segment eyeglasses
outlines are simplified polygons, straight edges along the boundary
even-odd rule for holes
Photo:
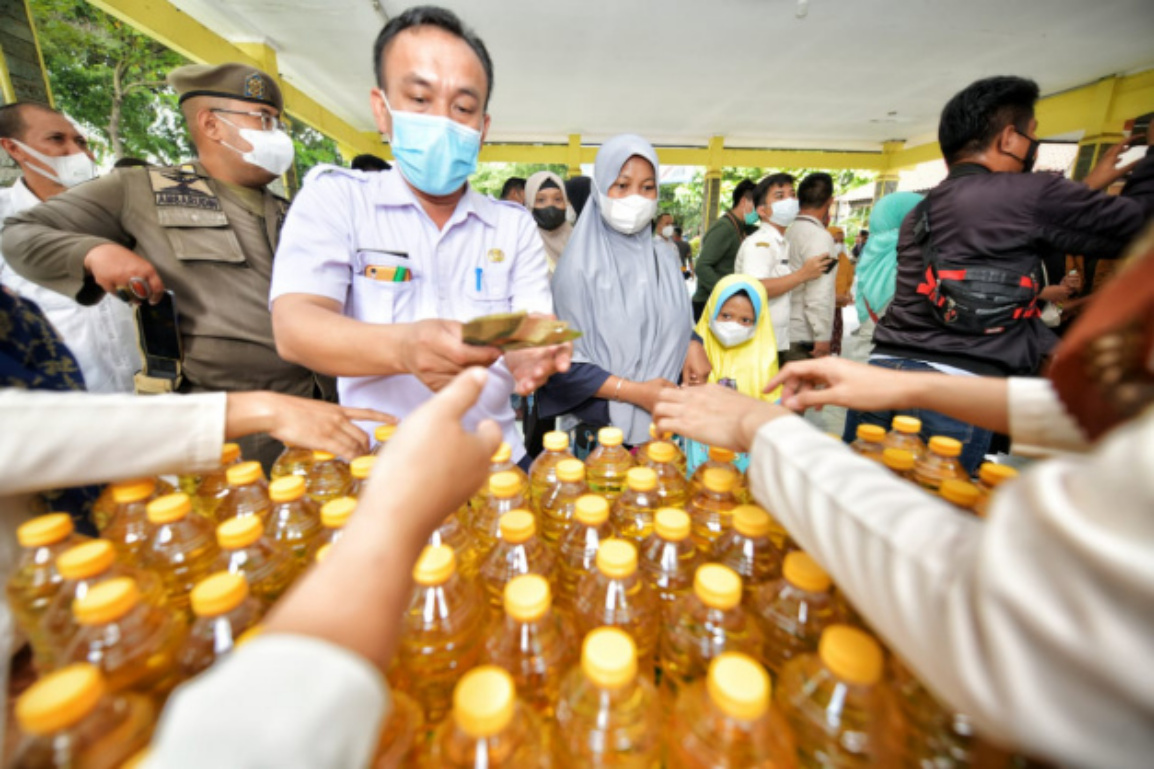
[[[274,130],[287,131],[287,126],[282,120],[270,114],[263,112],[244,111],[221,108],[212,109],[213,112],[230,114],[243,115],[260,118],[261,122],[261,127],[263,131],[272,131]]]

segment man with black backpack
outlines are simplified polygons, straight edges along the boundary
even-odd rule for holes
[[[1105,259],[1117,258],[1150,214],[1141,203],[1124,197],[1109,197],[1100,191],[1132,169],[1135,177],[1154,176],[1154,157],[1123,168],[1115,167],[1125,144],[1109,149],[1083,184],[1048,174],[1031,174],[1038,147],[1034,106],[1040,92],[1034,81],[1016,77],[994,77],[974,82],[946,104],[939,123],[939,142],[950,173],[903,222],[898,241],[898,271],[894,299],[877,328],[871,364],[900,370],[933,371],[959,375],[1023,376],[1037,373],[1057,339],[1040,319],[1041,255],[1044,248]],[[964,442],[962,463],[973,473],[989,448],[990,432],[933,412],[910,413],[922,419],[922,436],[946,435]],[[888,426],[896,412],[849,412],[844,436],[851,441],[860,422]]]

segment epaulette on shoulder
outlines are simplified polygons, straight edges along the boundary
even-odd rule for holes
[[[312,168],[306,175],[303,183],[308,183],[314,179],[324,175],[333,174],[354,179],[362,183],[367,183],[371,180],[368,173],[361,171],[331,164],[321,164]]]

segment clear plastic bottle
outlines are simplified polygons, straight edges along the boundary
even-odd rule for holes
[[[925,444],[920,437],[920,433],[922,426],[921,420],[917,418],[908,416],[895,416],[892,422],[892,427],[885,440],[885,447],[905,450],[911,452],[915,462],[919,461],[924,455],[927,449]]]
[[[611,522],[618,537],[629,541],[638,547],[652,532],[654,523],[653,519],[657,509],[661,506],[657,492],[657,474],[652,468],[635,467],[629,469],[626,475],[626,489],[613,504],[611,515]]]
[[[60,659],[65,662],[88,662],[100,668],[111,692],[130,690],[155,696],[162,701],[181,678],[175,659],[189,628],[183,618],[144,601],[136,582],[128,577],[118,577],[97,583],[84,597],[74,602],[73,611],[79,630]]]
[[[575,640],[565,617],[552,607],[552,596],[548,581],[539,575],[530,574],[515,577],[504,587],[504,613],[493,626],[485,645],[484,660],[510,672],[515,680],[519,698],[545,718],[551,717],[555,710],[562,678],[575,660]]]
[[[678,698],[668,732],[671,736],[668,747],[666,766],[670,769],[743,769],[747,767],[762,769],[793,769],[797,766],[793,737],[781,714],[771,704],[771,684],[765,670],[751,658],[739,653],[724,653],[710,664],[707,677],[686,688]]]
[[[168,605],[173,611],[189,615],[189,594],[198,582],[210,573],[219,553],[212,524],[203,518],[192,514],[191,501],[186,494],[177,493],[156,499],[148,505],[147,514],[152,528],[148,542],[142,552],[142,564],[158,574],[164,586]]]
[[[98,531],[103,532],[114,516],[117,508],[122,504],[133,503],[139,504],[140,521],[143,521],[144,507],[151,499],[175,492],[173,485],[161,478],[138,478],[111,483],[107,485],[92,506],[92,520]],[[148,485],[149,491],[145,498],[139,499],[139,490]],[[128,492],[129,488],[136,491]],[[122,501],[117,501],[118,495]]]
[[[442,545],[449,546],[454,552],[456,558],[457,570],[463,579],[470,580],[477,575],[481,560],[481,554],[474,546],[468,530],[463,522],[467,513],[467,506],[446,518],[442,523],[431,535],[427,544],[431,546]]]
[[[741,652],[755,658],[761,654],[761,639],[754,620],[742,607],[742,584],[739,575],[728,567],[708,562],[697,569],[692,593],[679,598],[674,605],[661,635],[660,657],[663,695],[667,697],[667,705],[672,706],[681,690],[693,682],[706,676],[711,662],[724,652]]]
[[[257,624],[263,612],[259,601],[250,595],[248,583],[242,575],[225,571],[214,574],[201,581],[192,591],[191,601],[195,619],[176,661],[183,677],[188,678],[198,674],[232,651],[241,635]]]
[[[586,457],[586,480],[591,492],[605,497],[612,504],[625,490],[626,474],[635,464],[633,457],[623,446],[623,432],[617,427],[603,427],[598,432],[598,446]]]
[[[466,673],[461,679],[453,694],[451,716],[437,730],[433,738],[428,765],[445,769],[543,769],[552,765],[545,750],[542,725],[535,713],[517,699],[514,681],[507,672],[494,666],[483,666]]]
[[[870,424],[859,424],[856,431],[856,440],[850,444],[850,448],[857,453],[865,457],[880,463],[885,446],[886,432],[882,426]]]
[[[750,614],[757,620],[763,640],[762,660],[775,676],[779,676],[784,665],[796,656],[816,651],[822,632],[829,626],[843,620],[835,597],[831,591],[832,583],[828,575],[809,555],[801,551],[795,551],[785,555],[782,579],[760,586],[750,602]]]
[[[685,476],[685,457],[671,441],[653,441],[647,445],[643,458],[642,465],[653,469],[657,475],[656,493],[661,507],[684,508],[688,498],[688,482]]]
[[[496,474],[504,472],[513,473],[517,478],[519,485],[519,494],[526,500],[522,507],[529,507],[530,482],[527,475],[512,459],[512,450],[510,445],[506,443],[501,443],[491,459],[490,470],[490,479]],[[474,494],[469,504],[471,511],[478,512],[484,508],[490,496],[488,487],[483,487]]]
[[[420,709],[416,702],[402,692],[390,691],[392,708],[385,720],[379,737],[377,750],[371,764],[374,769],[402,769],[406,767],[419,766],[420,751],[424,741],[424,719]]]
[[[426,721],[431,724],[440,721],[449,711],[455,686],[463,674],[477,665],[483,647],[483,632],[488,618],[487,605],[481,591],[474,583],[463,580],[455,573],[455,557],[452,550],[445,546],[425,547],[413,570],[414,590],[403,619],[396,670],[398,686],[420,704]]]
[[[376,460],[376,456],[371,454],[355,458],[349,465],[351,480],[348,496],[359,499],[371,476]]]
[[[782,553],[772,540],[773,520],[765,510],[755,505],[740,505],[732,510],[732,529],[726,532],[715,543],[712,560],[729,567],[741,577],[746,604],[758,586],[781,577],[782,567]]]
[[[151,530],[147,517],[147,505],[159,496],[158,492],[160,488],[155,479],[145,478],[110,484],[111,496],[113,504],[107,522],[101,530],[101,537],[112,542],[120,559],[127,563],[139,563],[142,550],[147,543]]]
[[[979,498],[974,507],[975,513],[980,517],[986,517],[992,497],[996,489],[1004,483],[1017,477],[1019,473],[1016,469],[1008,465],[986,462],[979,468],[979,481],[977,485],[979,490]]]
[[[903,727],[893,696],[883,679],[883,654],[880,646],[870,635],[856,628],[836,624],[824,629],[817,654],[799,655],[784,666],[777,686],[776,703],[795,733],[800,765],[805,766],[827,766],[850,767],[897,766],[900,762]]]
[[[221,464],[219,468],[202,475],[191,494],[194,513],[216,522],[216,510],[228,493],[227,469],[239,463],[241,459],[241,452],[238,444],[230,442],[223,445],[221,455]]]
[[[732,512],[739,504],[735,491],[738,485],[738,476],[735,471],[719,467],[706,469],[702,475],[701,484],[688,503],[686,511],[690,516],[692,525],[692,534],[697,545],[702,551],[708,553],[712,552],[713,543],[730,527]]]
[[[8,766],[12,769],[43,769],[81,767],[101,768],[119,766],[147,746],[158,714],[156,707],[148,697],[133,693],[109,694],[102,672],[92,664],[79,663],[64,667],[45,676],[21,695],[15,705],[15,715],[22,735]]]
[[[257,515],[262,521],[267,521],[271,510],[272,504],[268,494],[268,484],[265,480],[262,468],[259,462],[252,461],[240,463],[229,468],[226,473],[230,489],[218,506],[216,512],[217,523],[223,522],[235,517],[250,515]],[[279,477],[291,477],[294,473],[287,473]]]
[[[325,503],[320,510],[320,518],[322,526],[322,530],[317,536],[312,545],[314,552],[325,544],[334,543],[339,540],[346,525],[355,511],[358,500],[351,496],[338,498]]]
[[[537,535],[535,519],[529,510],[513,510],[501,516],[498,522],[500,539],[482,563],[480,569],[480,576],[485,588],[489,603],[494,609],[500,609],[504,600],[505,586],[515,577],[526,574],[537,574],[551,581],[554,573],[555,555]]]
[[[651,467],[653,462],[658,461],[662,462],[672,461],[678,469],[683,480],[687,478],[687,460],[684,454],[674,442],[674,435],[669,432],[659,433],[655,425],[651,423],[649,429],[650,441],[638,447],[637,456],[639,464]],[[673,449],[675,457],[671,460],[655,460],[648,451],[657,443],[668,443]]]
[[[374,431],[374,437],[376,444],[372,452],[375,455],[379,455],[386,447],[388,443],[396,432],[398,425],[392,424],[381,424]]]
[[[593,495],[584,495],[577,500],[574,509],[574,522],[559,541],[556,586],[556,604],[564,608],[571,609],[575,606],[578,586],[583,578],[594,570],[597,554],[602,542],[613,537],[613,529],[609,522],[609,503],[604,497]]]
[[[642,545],[639,552],[639,567],[645,579],[660,600],[665,621],[671,621],[670,610],[677,598],[690,592],[697,569],[704,561],[704,554],[698,550],[690,535],[690,519],[684,511],[671,508],[662,508],[656,512],[654,531]]]
[[[289,476],[273,481],[269,487],[269,495],[273,505],[265,528],[268,537],[286,549],[293,558],[298,572],[303,572],[311,562],[311,552],[314,540],[321,534],[321,524],[316,503],[306,496],[306,482],[299,476]]]
[[[313,462],[313,451],[307,448],[285,444],[285,448],[273,465],[270,472],[270,478],[274,480],[291,475],[297,475],[303,477],[307,476]]]
[[[585,482],[585,466],[580,460],[569,458],[561,460],[550,469],[555,481],[542,492],[537,502],[543,538],[549,543],[557,543],[572,524],[577,499],[589,492]]]
[[[262,603],[265,612],[285,593],[297,574],[295,561],[286,549],[266,536],[263,524],[256,515],[229,519],[216,528],[216,536],[221,552],[213,566],[213,571],[226,571],[243,575],[248,582],[252,593]]]
[[[980,497],[980,492],[977,486],[965,480],[955,479],[944,479],[939,487],[938,492],[942,499],[954,505],[964,512],[976,515],[974,508]]]
[[[646,675],[639,675],[636,646],[627,634],[616,628],[599,628],[588,634],[583,642],[580,666],[570,671],[563,681],[557,713],[556,759],[558,767],[617,767],[623,769],[654,769],[660,766],[662,731],[656,693]]]
[[[313,463],[306,478],[307,494],[318,507],[333,499],[349,495],[352,484],[352,478],[348,463],[327,451],[313,451]]]
[[[578,633],[582,636],[599,627],[606,626],[618,627],[629,634],[637,645],[639,665],[645,676],[654,669],[661,611],[657,597],[637,570],[637,548],[628,541],[610,538],[601,542],[595,561],[595,570],[583,578],[578,586],[574,615]]]
[[[952,438],[941,436],[934,436],[929,439],[928,449],[916,463],[914,470],[914,480],[921,486],[931,491],[936,491],[944,480],[951,479],[968,480],[969,476],[959,461],[962,451],[962,442]]]
[[[17,539],[22,549],[6,585],[7,597],[17,625],[29,638],[39,669],[46,670],[54,657],[53,645],[41,626],[43,618],[64,585],[64,578],[59,574],[56,564],[58,556],[84,541],[75,534],[71,518],[65,513],[51,513],[28,520],[17,528]]]
[[[735,464],[736,455],[732,450],[716,446],[711,446],[708,451],[708,460],[697,467],[689,483],[688,498],[691,499],[702,489],[706,472],[711,469],[722,469],[732,472],[736,479],[733,492],[739,503],[747,500],[749,496],[745,476]]]
[[[900,477],[907,480],[913,481],[913,473],[916,462],[914,454],[910,450],[894,448],[886,448],[883,452],[882,459],[883,465]]]
[[[473,511],[470,527],[474,542],[474,546],[480,555],[482,561],[495,546],[499,538],[498,521],[502,515],[516,509],[526,509],[528,505],[521,477],[511,471],[501,471],[490,476],[486,502],[482,507]]]
[[[569,448],[569,437],[567,433],[560,431],[550,431],[545,434],[543,438],[544,451],[536,457],[530,466],[529,472],[530,486],[530,497],[535,509],[540,509],[541,500],[546,491],[552,487],[557,481],[556,469],[559,462],[568,459],[575,459]]]

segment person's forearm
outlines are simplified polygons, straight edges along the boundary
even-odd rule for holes
[[[334,376],[388,376],[406,372],[401,359],[401,352],[408,324],[372,324],[345,317],[335,301],[302,294],[288,294],[275,299],[272,311],[273,327],[278,355],[286,361],[301,365],[319,373]]]
[[[640,390],[640,383],[636,382],[611,374],[598,389],[596,393],[596,397],[611,401],[619,401],[629,403],[633,405],[638,405]]]
[[[893,400],[894,408],[922,409],[939,412],[955,419],[992,431],[1005,434],[1010,432],[1008,388],[1006,379],[990,377],[960,376],[932,373],[903,373],[894,379],[897,386]]]

